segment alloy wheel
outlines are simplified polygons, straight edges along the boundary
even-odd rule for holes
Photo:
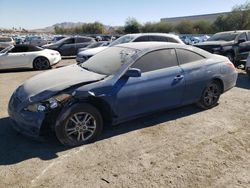
[[[78,142],[82,142],[87,140],[92,137],[95,132],[96,128],[96,121],[94,117],[89,113],[85,112],[80,112],[72,115],[68,120],[66,124],[65,131],[68,137]]]

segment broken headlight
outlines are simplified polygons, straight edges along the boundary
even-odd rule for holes
[[[50,109],[55,109],[60,106],[60,104],[70,99],[72,96],[68,94],[60,94],[58,95],[57,95],[53,97],[48,99],[41,102],[28,105],[28,107],[24,109],[31,112],[43,112]]]

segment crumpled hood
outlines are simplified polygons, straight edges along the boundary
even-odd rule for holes
[[[214,46],[212,45],[217,46],[222,46],[231,45],[235,42],[233,41],[206,41],[204,42],[195,44],[194,46]]]
[[[17,89],[16,93],[17,97],[21,100],[24,101],[28,99],[33,102],[36,102],[42,100],[47,99],[51,97],[57,93],[70,87],[78,84],[82,84],[92,82],[94,82],[102,79],[107,76],[88,71],[82,68],[75,64],[73,65],[68,66],[61,68],[48,71],[47,71],[31,78],[26,81]]]

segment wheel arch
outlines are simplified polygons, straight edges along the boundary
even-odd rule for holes
[[[114,114],[112,109],[109,103],[102,99],[98,97],[90,96],[87,98],[79,101],[82,103],[88,103],[92,105],[97,108],[100,112],[102,116],[104,122],[107,123],[112,123],[112,118]]]
[[[216,77],[212,79],[212,81],[217,82],[219,85],[221,89],[222,94],[224,91],[224,84],[221,78],[217,77]]]

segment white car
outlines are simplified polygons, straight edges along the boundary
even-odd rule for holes
[[[173,34],[157,33],[139,33],[137,34],[128,34],[121,37],[113,42],[108,46],[103,47],[99,47],[90,49],[88,49],[77,54],[76,61],[79,63],[81,63],[85,61],[94,55],[106,49],[106,48],[114,46],[120,44],[134,42],[158,42],[167,42],[183,44],[185,43],[179,38],[179,36]]]
[[[54,50],[46,49],[42,49],[42,48],[30,45],[15,45],[17,46],[12,46],[8,47],[1,51],[0,52],[0,70],[6,69],[23,68],[32,68],[36,70],[42,70],[51,68],[51,66],[57,63],[61,60],[61,56],[60,53]]]
[[[0,49],[3,49],[10,46],[15,44],[15,40],[14,42],[13,38],[9,37],[0,37]]]
[[[246,71],[249,77],[250,77],[250,54],[249,54],[247,59],[245,67],[246,69]]]

